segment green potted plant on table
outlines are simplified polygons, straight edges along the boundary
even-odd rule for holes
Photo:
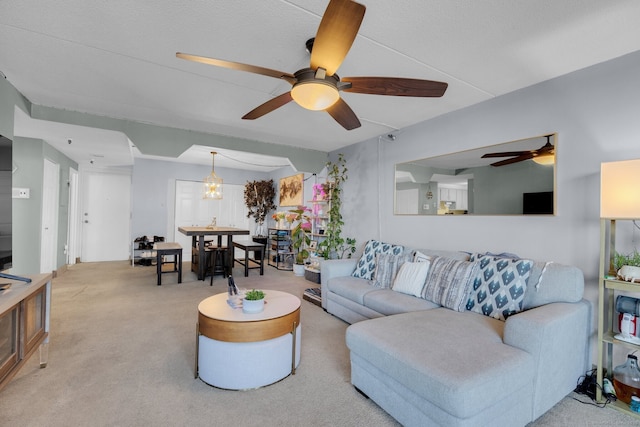
[[[243,300],[243,312],[248,313],[258,313],[263,311],[264,307],[264,303],[265,293],[260,290],[253,289],[245,293]]]
[[[617,252],[614,253],[614,258],[613,262],[616,273],[619,279],[631,282],[640,282],[640,254],[636,249],[630,254],[621,254]]]
[[[306,206],[298,206],[297,209],[291,210],[287,214],[289,222],[296,223],[291,232],[291,243],[295,255],[294,272],[295,276],[304,276],[304,265],[305,261],[309,256],[309,252],[307,249],[311,240],[308,233],[311,231],[311,223],[308,213],[312,211]]]

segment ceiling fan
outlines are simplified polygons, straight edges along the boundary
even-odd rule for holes
[[[360,127],[361,123],[353,111],[340,96],[339,91],[367,94],[420,97],[441,97],[447,89],[448,84],[443,82],[415,79],[388,77],[348,77],[341,79],[336,73],[351,47],[356,37],[365,13],[365,6],[350,0],[330,0],[321,21],[315,38],[308,41],[307,46],[311,53],[310,67],[299,70],[292,74],[262,67],[240,63],[177,52],[178,58],[226,68],[249,72],[286,80],[292,85],[292,89],[260,105],[241,118],[251,120],[258,118],[294,100],[302,107],[311,110],[325,110],[341,125],[348,130]]]
[[[554,162],[555,148],[550,142],[551,135],[546,135],[547,141],[545,145],[539,149],[533,150],[517,151],[507,152],[487,153],[480,157],[485,158],[510,157],[512,158],[496,162],[491,164],[491,166],[497,167],[532,159],[536,162],[542,164],[551,164]]]

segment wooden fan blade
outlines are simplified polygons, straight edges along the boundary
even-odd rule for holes
[[[397,96],[426,97],[439,97],[443,96],[449,84],[443,82],[405,78],[383,77],[347,77],[342,79],[342,82],[351,83],[351,87],[343,89],[346,92],[351,92],[367,94]]]
[[[253,73],[286,80],[293,84],[296,82],[294,75],[284,72],[267,68],[252,65],[229,61],[212,58],[178,52],[177,51],[176,57],[187,60],[225,68],[249,72]]]
[[[359,120],[353,111],[343,99],[339,97],[338,101],[326,110],[337,122],[347,130],[352,130],[361,126],[361,124]]]
[[[257,107],[248,113],[243,116],[242,119],[249,120],[253,120],[258,118],[279,108],[292,101],[291,92],[286,92],[274,98],[273,98]]]
[[[480,157],[484,158],[505,157],[514,157],[521,156],[526,154],[530,154],[533,156],[553,152],[554,148],[552,144],[548,143],[539,149],[535,150],[515,151],[509,152],[505,152],[487,153]]]
[[[350,0],[331,0],[320,23],[314,42],[310,60],[310,67],[314,70],[321,68],[325,69],[327,75],[331,76],[336,73],[351,47],[356,37],[366,10],[365,6]]]
[[[487,158],[506,157],[515,157],[530,153],[533,153],[533,151],[513,151],[511,152],[504,152],[488,153],[481,156],[481,158]]]
[[[495,166],[495,167],[507,165],[531,159],[534,157],[534,153],[527,153],[519,156],[497,162],[491,164],[491,166]]]

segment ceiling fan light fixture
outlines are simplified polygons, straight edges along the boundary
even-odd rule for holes
[[[553,165],[555,162],[555,157],[554,153],[545,153],[540,155],[539,155],[532,158],[533,161],[538,164],[547,166],[549,165]]]
[[[223,179],[219,177],[215,174],[214,167],[214,160],[216,152],[211,152],[212,156],[212,169],[211,174],[204,178],[203,183],[204,188],[203,199],[210,200],[218,200],[222,199]]]
[[[294,101],[302,107],[306,109],[315,111],[327,109],[337,102],[340,97],[338,90],[335,85],[323,80],[314,80],[312,81],[304,81],[296,83],[291,91],[291,95]]]

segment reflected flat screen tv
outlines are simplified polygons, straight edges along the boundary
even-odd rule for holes
[[[554,214],[553,204],[554,194],[552,190],[548,192],[543,192],[523,193],[523,214]]]

